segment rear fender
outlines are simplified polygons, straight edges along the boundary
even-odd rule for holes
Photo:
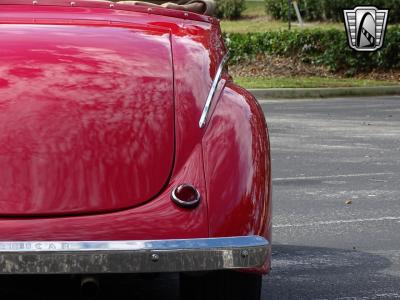
[[[210,237],[218,237],[256,235],[262,236],[271,242],[271,170],[269,137],[263,112],[256,99],[248,92],[228,82],[216,106],[207,128],[203,141],[203,151],[209,215],[209,227]],[[269,270],[269,259],[262,270],[255,270],[262,273]]]

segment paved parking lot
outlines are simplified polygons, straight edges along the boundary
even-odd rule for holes
[[[263,299],[393,299],[400,298],[400,97],[318,100],[261,101],[269,123],[272,145],[274,184],[274,230],[273,269],[271,275],[265,278],[263,290]],[[178,284],[176,274],[157,278],[133,279],[110,278],[103,281],[104,299],[178,299]],[[6,298],[45,299],[75,299],[77,283],[75,278],[17,278],[0,278],[0,294]]]
[[[264,282],[264,299],[391,299],[400,298],[400,97],[318,100],[261,101],[269,123],[272,145],[274,184],[274,232],[273,273]]]

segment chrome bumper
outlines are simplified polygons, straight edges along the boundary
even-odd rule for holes
[[[0,274],[77,274],[126,273],[179,272],[236,269],[259,268],[263,266],[270,252],[270,245],[268,241],[258,236],[176,240],[135,241],[90,241],[80,242],[58,241],[0,242]]]

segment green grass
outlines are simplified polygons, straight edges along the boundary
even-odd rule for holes
[[[267,17],[256,17],[258,18],[236,20],[236,21],[225,20],[221,21],[222,31],[228,33],[239,33],[258,32],[277,31],[284,30],[288,29],[288,25],[286,22],[271,20]],[[344,26],[342,23],[318,22],[314,22],[310,23],[306,23],[303,28],[308,28],[333,29],[337,29],[344,30]],[[297,24],[293,24],[292,28],[295,30],[302,30]]]
[[[262,78],[240,77],[235,78],[235,82],[240,85],[247,88],[307,88],[330,87],[358,87],[381,86],[388,86],[399,85],[400,83],[395,81],[368,80],[366,79],[342,78],[336,78],[312,77],[300,76],[298,77],[270,77]]]
[[[279,31],[288,29],[288,23],[283,21],[273,20],[266,14],[264,1],[250,1],[246,1],[246,9],[242,15],[242,19],[238,20],[222,20],[221,25],[223,32],[230,33],[241,33],[256,32]],[[306,22],[304,28],[316,28],[329,30],[330,29],[334,29],[345,30],[344,24],[340,22]],[[296,22],[292,22],[292,28],[295,30],[300,30],[302,29]]]
[[[223,31],[229,33],[237,33],[258,32],[275,31],[284,30],[288,28],[288,23],[280,21],[272,20],[266,15],[265,8],[265,1],[247,1],[246,4],[247,8],[242,15],[242,19],[238,20],[221,20],[221,26]],[[306,23],[305,28],[317,28],[330,29],[334,28],[339,29],[344,29],[344,25],[340,23],[318,22],[314,22],[312,23]],[[294,29],[301,29],[295,22],[292,24]]]
[[[243,13],[243,17],[259,17],[266,16],[265,6],[265,2],[263,1],[246,1],[246,9]]]

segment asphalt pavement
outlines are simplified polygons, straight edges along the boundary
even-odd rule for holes
[[[274,198],[273,267],[271,275],[265,279],[263,299],[400,299],[400,97],[382,97],[377,98],[357,98],[313,100],[261,101],[269,125],[272,149]]]
[[[400,97],[383,97],[379,98],[353,98],[341,99],[260,101],[269,123],[272,149],[274,198],[273,265],[271,275],[264,278],[263,299],[400,299]],[[0,296],[6,299],[74,299],[79,294],[77,277],[11,277],[0,277]],[[103,299],[178,299],[178,280],[175,274],[151,278],[102,278]]]

